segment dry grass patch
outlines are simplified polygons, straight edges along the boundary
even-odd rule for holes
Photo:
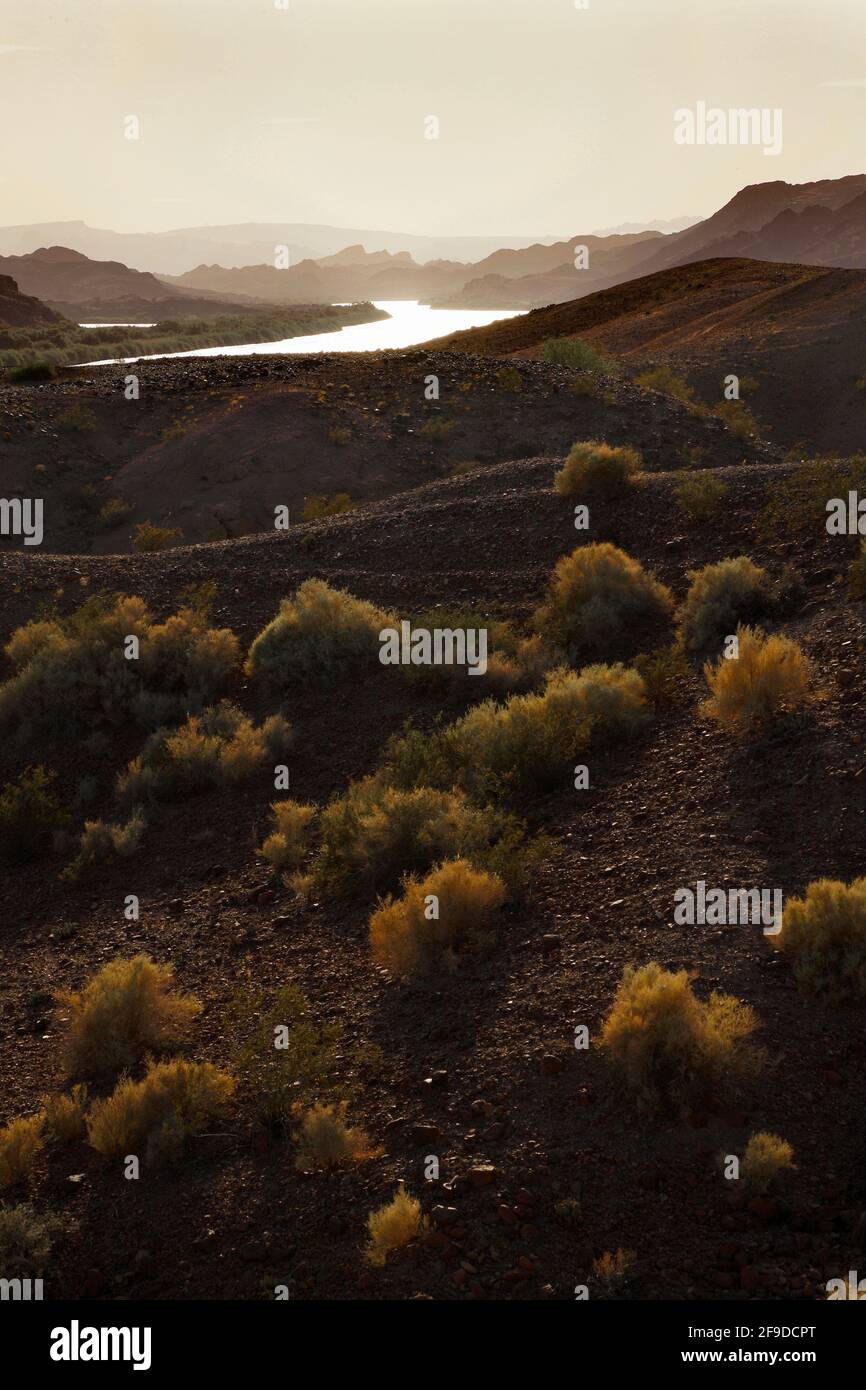
[[[506,888],[498,876],[474,870],[465,860],[454,860],[442,864],[422,880],[412,877],[407,880],[401,898],[388,900],[371,915],[369,927],[372,952],[376,962],[397,976],[412,977],[453,965],[460,953],[483,949],[492,937],[493,916],[507,899]]]
[[[70,1074],[95,1075],[110,1073],[132,1065],[149,1051],[160,1051],[177,1044],[183,1039],[192,1020],[200,1014],[202,1006],[195,997],[173,991],[173,967],[156,963],[143,953],[131,959],[118,958],[106,964],[81,992],[65,992],[58,995],[59,1002],[71,1011],[65,1043],[65,1061]]]

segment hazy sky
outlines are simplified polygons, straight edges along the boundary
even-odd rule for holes
[[[584,11],[571,0],[1,0],[0,22],[0,224],[80,218],[95,226],[134,230],[252,221],[295,221],[440,234],[571,235],[616,223],[712,212],[744,184],[773,179],[795,182],[866,171],[866,2],[853,0],[591,0]],[[677,146],[673,139],[675,109],[707,105],[782,108],[784,152],[771,158],[755,147]],[[140,140],[124,139],[124,119],[132,114],[141,120]],[[440,139],[425,140],[425,117],[439,119]]]

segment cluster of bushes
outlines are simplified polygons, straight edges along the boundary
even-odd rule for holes
[[[182,798],[212,787],[244,780],[264,764],[277,762],[289,752],[293,739],[291,727],[281,715],[270,716],[257,726],[234,704],[224,701],[192,716],[177,729],[160,728],[149,737],[140,755],[133,759],[118,779],[118,793],[123,803],[134,806],[150,802]]]
[[[238,663],[238,642],[231,630],[211,628],[203,611],[190,606],[157,624],[140,597],[92,597],[69,617],[37,619],[14,631],[4,650],[15,672],[0,688],[0,728],[17,728],[23,737],[37,737],[60,725],[70,730],[91,732],[100,724],[119,725],[132,719],[143,724],[155,724],[193,709],[222,694]],[[126,656],[131,636],[138,640],[138,659]]]

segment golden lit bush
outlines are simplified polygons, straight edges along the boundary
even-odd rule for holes
[[[320,847],[311,869],[310,885],[333,891],[395,889],[405,873],[424,872],[443,859],[466,858],[477,867],[500,869],[520,874],[522,830],[512,817],[491,807],[477,808],[460,790],[446,791],[419,785],[408,790],[386,785],[381,778],[372,777],[350,785],[346,795],[327,805],[320,818]]]
[[[99,866],[116,857],[129,858],[139,850],[146,822],[140,809],[136,809],[125,824],[108,824],[100,820],[86,821],[79,842],[79,853],[60,875],[66,882],[75,883],[94,873]]]
[[[764,1131],[752,1135],[749,1140],[740,1165],[739,1176],[748,1189],[760,1195],[778,1187],[794,1170],[793,1147],[778,1135]]]
[[[643,1109],[677,1111],[695,1104],[709,1104],[718,1098],[736,1091],[740,1083],[754,1069],[758,1055],[747,1040],[758,1025],[753,1010],[733,997],[713,992],[705,1004],[694,995],[686,971],[668,972],[655,962],[639,968],[627,967],[602,1030],[601,1044],[617,1073]]]
[[[635,485],[642,473],[642,460],[637,450],[625,446],[614,447],[596,439],[574,444],[566,458],[564,465],[554,478],[554,489],[558,495],[571,499],[622,497]]]
[[[176,1060],[150,1064],[144,1078],[137,1082],[124,1076],[107,1099],[94,1102],[87,1120],[89,1143],[107,1160],[134,1153],[154,1166],[180,1160],[189,1138],[201,1130],[207,1121],[227,1103],[235,1089],[235,1079],[210,1064]]]
[[[86,1085],[76,1084],[69,1093],[45,1097],[43,1104],[45,1121],[52,1134],[63,1143],[71,1143],[83,1137],[86,1131],[86,1115],[88,1092]]]
[[[246,673],[273,689],[281,690],[300,685],[316,686],[342,680],[364,670],[375,671],[378,666],[380,630],[396,623],[394,616],[341,590],[333,589],[322,580],[310,579],[300,586],[292,598],[283,599],[277,616],[253,640],[246,663]]]
[[[275,828],[257,851],[258,855],[268,861],[277,872],[284,872],[298,868],[307,848],[310,826],[317,812],[315,806],[288,799],[272,803],[271,807]]]
[[[159,551],[180,544],[184,538],[181,528],[163,527],[157,526],[148,519],[135,527],[132,543],[135,550],[145,553]]]
[[[124,804],[180,799],[226,783],[237,783],[249,777],[265,765],[282,759],[291,747],[293,739],[291,727],[281,715],[272,715],[258,727],[236,706],[226,700],[193,716],[177,729],[161,728],[149,737],[140,755],[132,760],[118,779],[118,793]]]
[[[221,695],[237,664],[238,643],[231,631],[208,628],[206,614],[193,607],[185,608],[162,624],[155,622],[141,598],[120,596],[108,599],[94,595],[69,617],[34,621],[15,631],[5,649],[15,674],[0,686],[0,727],[16,727],[25,736],[53,733],[58,725],[65,730],[92,732],[94,724],[122,725],[131,719],[146,725],[182,715]],[[139,660],[126,659],[128,637],[139,639]]]
[[[677,376],[669,365],[664,364],[645,372],[635,378],[636,384],[644,388],[658,391],[673,396],[683,404],[696,409],[696,403],[693,390],[688,384],[684,378]]]
[[[770,614],[773,606],[773,596],[769,574],[744,556],[724,560],[689,573],[690,586],[680,617],[680,630],[686,651],[705,657],[718,654],[726,637],[736,632],[738,626],[750,624]]]
[[[29,1174],[37,1156],[44,1145],[44,1115],[39,1115],[14,1120],[4,1128],[0,1129],[0,1188],[11,1187],[23,1181]]]
[[[544,638],[567,654],[570,661],[615,658],[630,654],[647,634],[665,622],[673,606],[671,592],[645,571],[639,562],[608,542],[580,546],[557,562],[545,601],[535,614],[535,626]]]
[[[58,1216],[51,1212],[39,1212],[28,1203],[0,1206],[0,1278],[24,1278],[41,1275],[46,1267],[55,1239],[71,1230],[73,1224],[67,1216]]]
[[[635,1262],[636,1256],[634,1251],[620,1247],[614,1252],[606,1251],[592,1263],[592,1272],[603,1294],[610,1295],[623,1284]]]
[[[466,860],[445,861],[422,880],[412,876],[407,879],[400,898],[386,900],[371,916],[369,926],[371,947],[375,962],[397,976],[414,977],[453,964],[461,953],[482,949],[491,938],[494,915],[506,900],[507,894],[502,880],[495,875],[473,869]]]
[[[173,991],[173,967],[157,964],[143,953],[129,959],[117,958],[107,963],[80,992],[61,992],[57,1000],[70,1014],[65,1044],[66,1065],[71,1074],[94,1075],[112,1072],[132,1065],[147,1052],[165,1050],[181,1041],[191,1020],[201,1012],[201,1005],[195,997]]]
[[[729,658],[721,657],[716,664],[705,663],[704,674],[711,693],[701,710],[725,728],[735,732],[747,731],[769,723],[784,713],[804,705],[811,697],[812,665],[795,641],[779,636],[766,637],[758,630],[742,627],[737,630],[738,656]]]
[[[426,1228],[426,1220],[422,1217],[420,1202],[408,1194],[401,1185],[392,1200],[368,1216],[367,1223],[369,1239],[365,1254],[368,1262],[375,1267],[383,1267],[390,1253],[405,1246],[420,1236]]]
[[[327,1104],[314,1104],[302,1117],[298,1138],[297,1167],[305,1172],[349,1162],[366,1160],[374,1155],[368,1135],[361,1129],[349,1127],[346,1122],[346,1102]]]
[[[29,767],[16,781],[7,783],[0,794],[0,859],[13,862],[23,862],[37,857],[50,847],[53,837],[70,819],[52,788],[57,775],[41,766]]]
[[[866,878],[858,878],[850,884],[827,879],[818,880],[808,884],[804,897],[785,900],[781,930],[771,941],[774,947],[790,958],[794,976],[802,992],[830,1003],[863,1002],[866,998]]]

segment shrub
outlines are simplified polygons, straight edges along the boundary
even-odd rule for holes
[[[421,786],[459,787],[477,799],[496,798],[519,799],[562,782],[574,759],[592,741],[632,737],[647,725],[651,716],[643,681],[637,673],[620,665],[586,667],[580,674],[561,668],[549,674],[543,693],[510,697],[503,705],[488,699],[446,729],[426,735],[416,730],[390,740],[385,751],[385,777],[404,788]]]
[[[0,1188],[11,1187],[21,1182],[28,1176],[38,1154],[44,1146],[44,1118],[42,1114],[15,1120],[0,1131]]]
[[[779,535],[798,534],[811,535],[823,532],[827,521],[827,502],[833,498],[846,498],[849,491],[866,492],[866,453],[846,459],[824,458],[804,462],[785,477],[773,480],[768,489],[766,504],[759,519],[760,530],[769,539],[776,540]]]
[[[299,1145],[296,1166],[304,1172],[332,1166],[349,1161],[362,1161],[373,1156],[369,1138],[363,1130],[349,1127],[346,1122],[346,1102],[335,1104],[316,1104],[307,1111],[302,1118],[298,1139]]]
[[[188,606],[162,623],[155,623],[140,597],[92,597],[68,618],[37,619],[16,630],[4,650],[16,673],[0,687],[0,725],[18,724],[20,732],[33,736],[53,733],[59,725],[71,732],[92,731],[95,724],[149,723],[187,713],[223,691],[239,658],[237,641],[231,631],[208,628],[205,614]],[[139,640],[139,660],[125,659],[126,639],[132,635]]]
[[[483,948],[490,936],[493,915],[505,902],[507,894],[501,879],[488,873],[476,871],[464,860],[445,861],[422,880],[409,876],[399,900],[388,899],[370,917],[370,939],[374,960],[394,975],[408,977],[424,974],[453,963],[459,953]]]
[[[297,1104],[323,1085],[334,1067],[337,1047],[342,1035],[342,1025],[338,1023],[319,1024],[311,1017],[308,1000],[296,986],[285,986],[277,992],[269,1004],[262,994],[240,992],[234,1000],[230,1012],[247,1036],[235,1053],[233,1064],[242,1081],[257,1122],[269,1130],[285,1130]]]
[[[8,861],[19,862],[36,858],[50,846],[53,836],[69,821],[69,816],[52,790],[57,776],[40,765],[28,768],[15,782],[7,783],[0,794],[0,857]]]
[[[866,541],[861,541],[859,555],[850,565],[847,576],[848,592],[851,599],[855,601],[861,601],[866,600]]]
[[[37,1276],[43,1273],[56,1238],[70,1231],[72,1224],[68,1217],[58,1216],[51,1212],[38,1213],[34,1207],[25,1202],[10,1206],[0,1206],[0,1278],[8,1279]]]
[[[675,488],[675,496],[680,508],[689,520],[695,523],[705,522],[713,517],[718,511],[721,503],[728,493],[728,488],[723,482],[708,474],[684,478]]]
[[[189,1137],[200,1131],[208,1119],[228,1101],[235,1088],[234,1078],[209,1064],[176,1060],[150,1064],[143,1080],[136,1082],[126,1077],[122,1078],[110,1096],[93,1104],[88,1119],[88,1134],[90,1145],[108,1160],[131,1153],[143,1154],[147,1162],[155,1165],[179,1161]]]
[[[790,639],[778,636],[767,638],[758,630],[742,627],[737,630],[738,656],[728,659],[722,656],[716,665],[706,662],[704,672],[712,697],[701,706],[703,712],[727,729],[734,731],[748,731],[774,720],[783,712],[803,705],[810,698],[811,664],[798,645]]]
[[[183,534],[181,528],[171,528],[156,526],[148,519],[136,525],[132,541],[133,548],[140,553],[156,552],[178,544],[183,540]]]
[[[512,818],[490,807],[477,808],[459,790],[447,791],[421,786],[408,790],[386,785],[381,778],[369,778],[351,785],[345,796],[327,805],[320,819],[321,847],[313,863],[309,884],[298,882],[299,887],[311,886],[341,894],[356,888],[368,891],[395,889],[404,873],[428,871],[435,863],[451,858],[466,858],[475,865],[514,874],[520,874],[520,828]]]
[[[138,852],[146,825],[141,809],[136,809],[124,824],[108,824],[101,820],[86,821],[79,842],[79,854],[63,871],[61,877],[64,881],[74,884],[93,873],[95,869],[116,857],[129,858]]]
[[[636,384],[644,388],[658,391],[672,396],[690,408],[696,408],[696,404],[693,390],[683,378],[676,375],[670,366],[662,365],[636,377]]]
[[[542,637],[566,652],[571,662],[588,658],[600,660],[627,655],[640,638],[667,618],[673,605],[671,592],[646,572],[638,562],[609,542],[581,546],[557,562],[545,603],[536,611],[534,622]]]
[[[71,1074],[96,1075],[113,1072],[132,1065],[150,1050],[158,1051],[174,1045],[182,1039],[191,1020],[201,1012],[201,1005],[195,997],[173,991],[173,967],[156,963],[143,953],[129,959],[116,958],[106,964],[81,992],[61,992],[57,1000],[71,1011],[65,1047],[65,1062]]]
[[[794,1169],[792,1146],[778,1135],[768,1132],[759,1132],[750,1137],[740,1165],[740,1178],[749,1189],[761,1195],[778,1186]]]
[[[601,441],[592,440],[574,444],[566,459],[563,467],[554,477],[554,489],[558,495],[568,498],[599,497],[611,499],[624,496],[641,477],[642,463],[639,452],[629,447],[613,447]]]
[[[343,514],[353,509],[354,505],[349,494],[345,493],[339,493],[331,497],[324,495],[311,495],[305,498],[303,513],[303,521],[308,522],[330,516]],[[344,443],[348,442],[348,435],[346,440],[337,441]]]
[[[718,653],[727,635],[733,634],[739,625],[752,623],[772,612],[773,596],[769,574],[747,557],[741,556],[708,565],[698,571],[689,572],[690,587],[685,600],[680,620],[680,629],[684,645],[689,652],[705,656]]]
[[[86,1131],[86,1123],[85,1114],[87,1105],[88,1091],[86,1085],[78,1084],[71,1089],[70,1095],[47,1096],[43,1102],[45,1120],[52,1134],[63,1143],[71,1143],[83,1137]]]
[[[634,1093],[641,1108],[651,1110],[680,1110],[732,1092],[753,1067],[758,1056],[746,1042],[758,1024],[753,1010],[733,997],[713,992],[705,1004],[694,996],[686,971],[671,973],[654,962],[639,968],[627,967],[602,1030],[601,1043],[625,1085]]]
[[[7,380],[14,383],[37,382],[52,380],[57,375],[54,365],[48,361],[36,361],[7,369]]]
[[[657,711],[675,705],[682,696],[685,683],[691,674],[681,643],[675,642],[665,647],[661,647],[649,653],[641,653],[634,659],[633,666],[644,682],[647,697]]]
[[[566,367],[578,371],[584,371],[599,375],[613,375],[619,370],[613,361],[579,339],[560,338],[546,341],[543,346],[543,359],[553,365]]]
[[[735,438],[744,442],[756,438],[759,434],[759,425],[753,414],[742,401],[725,401],[714,409],[713,414],[724,421]]]
[[[422,1234],[426,1226],[426,1221],[421,1214],[420,1201],[410,1196],[401,1185],[391,1201],[369,1215],[367,1221],[369,1240],[366,1251],[366,1258],[373,1267],[383,1267],[389,1253],[408,1244]]]
[[[817,880],[808,885],[804,897],[787,900],[784,907],[781,931],[771,940],[774,947],[790,957],[794,976],[802,992],[832,1004],[866,1001],[866,878],[858,878],[850,884],[827,879]]]
[[[119,497],[113,497],[105,501],[98,512],[97,523],[101,529],[110,529],[127,519],[133,510],[133,505],[126,499]]]
[[[278,760],[288,752],[293,738],[291,727],[280,715],[271,716],[258,727],[236,706],[224,700],[220,705],[205,709],[200,716],[192,716],[178,729],[161,728],[149,737],[142,751],[118,778],[118,793],[126,804],[149,800],[179,799],[225,783],[235,783],[246,779],[266,763]]]
[[[618,1247],[615,1253],[606,1251],[592,1263],[592,1271],[603,1295],[610,1296],[623,1284],[635,1262],[636,1256],[634,1251]]]
[[[271,809],[276,828],[265,840],[257,854],[269,862],[276,871],[281,872],[297,868],[306,850],[310,824],[317,814],[315,806],[290,800],[272,803]]]
[[[300,586],[292,598],[283,600],[276,618],[260,632],[251,645],[246,665],[247,674],[276,689],[284,689],[292,685],[322,685],[343,679],[366,668],[373,671],[378,663],[380,630],[395,623],[393,616],[343,591],[333,589],[321,580],[310,579]]]
[[[518,393],[522,390],[523,384],[523,380],[520,373],[516,368],[510,367],[504,367],[497,371],[496,376],[497,385],[503,390],[513,393]]]

